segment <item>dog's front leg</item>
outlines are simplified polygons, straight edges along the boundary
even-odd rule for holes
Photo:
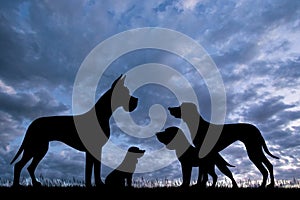
[[[133,188],[132,181],[133,174],[129,172],[128,172],[126,176],[126,179],[127,187],[132,188]],[[124,173],[126,173],[125,171]]]
[[[202,169],[200,165],[199,168],[198,173],[197,186],[201,188],[205,188],[206,186],[206,184],[208,180],[208,172],[206,170],[205,171],[203,167]],[[214,181],[213,186],[216,180],[215,178]]]
[[[86,152],[86,159],[85,174],[85,183],[86,187],[90,187],[92,186],[91,183],[92,173],[93,163],[93,159],[94,159],[92,155],[90,153]]]
[[[99,160],[98,160],[93,157],[94,170],[94,174],[95,182],[96,186],[100,186],[104,185],[104,184],[101,179],[101,161],[100,163],[101,159],[101,153],[100,151],[100,156]]]
[[[104,185],[104,184],[101,179],[101,162],[96,159],[93,160],[94,168],[95,184],[96,186],[100,186]]]
[[[191,178],[192,166],[190,165],[181,165],[182,171],[182,175],[183,181],[181,187],[189,187]]]

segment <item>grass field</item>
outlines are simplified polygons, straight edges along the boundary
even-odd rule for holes
[[[26,195],[34,193],[44,193],[48,195],[61,194],[59,195],[78,194],[83,194],[90,193],[114,195],[122,193],[131,195],[131,193],[152,195],[167,194],[171,196],[176,195],[175,196],[189,193],[202,195],[204,194],[213,196],[218,195],[231,196],[232,194],[249,195],[261,195],[262,193],[272,195],[295,195],[295,193],[300,194],[300,180],[295,178],[291,180],[276,180],[276,187],[272,189],[266,188],[262,189],[258,188],[261,182],[248,180],[241,181],[237,180],[239,188],[235,189],[231,188],[231,183],[228,179],[218,181],[216,188],[207,187],[206,189],[201,189],[195,186],[195,181],[192,182],[191,187],[187,188],[180,188],[181,180],[156,179],[152,180],[141,178],[135,179],[133,182],[134,187],[122,189],[110,188],[104,186],[87,188],[84,185],[84,181],[75,179],[75,178],[69,180],[59,179],[48,179],[41,176],[37,179],[42,183],[42,187],[35,188],[31,186],[31,180],[28,178],[21,179],[21,187],[12,187],[12,181],[10,180],[0,178],[0,194],[4,193],[15,194],[22,194]],[[211,183],[211,182],[208,183],[208,187]]]
[[[181,184],[181,179],[170,180],[166,178],[164,179],[149,179],[142,177],[140,177],[133,180],[133,187],[137,189],[138,188],[150,188],[148,189],[155,188],[178,188]],[[52,179],[46,178],[41,175],[37,177],[38,181],[42,183],[43,187],[84,187],[84,180],[79,180],[75,178],[69,179]],[[300,189],[300,179],[294,178],[290,180],[275,180],[276,188],[289,188]],[[239,188],[258,188],[261,182],[260,181],[248,179],[249,180],[236,180]],[[231,188],[231,181],[226,178],[224,179],[219,179],[217,182],[217,188]],[[12,186],[12,180],[6,179],[0,177],[0,187],[3,188]],[[20,183],[23,187],[31,187],[31,179],[27,177],[28,178],[21,178]],[[192,180],[191,186],[196,185],[196,180]],[[211,181],[209,180],[207,185],[209,186],[211,185]]]

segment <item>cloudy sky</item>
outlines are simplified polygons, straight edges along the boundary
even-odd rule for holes
[[[280,157],[280,160],[269,158],[274,167],[275,179],[287,179],[300,178],[300,17],[300,2],[292,0],[248,1],[169,0],[145,1],[102,1],[88,0],[16,1],[2,0],[0,8],[0,150],[0,178],[12,179],[14,166],[9,164],[21,143],[28,125],[35,119],[42,116],[63,115],[73,115],[72,100],[74,84],[78,70],[85,59],[97,45],[116,34],[132,29],[146,27],[158,27],[173,30],[186,35],[202,46],[214,62],[222,78],[226,95],[226,123],[245,122],[255,124],[261,131],[272,153]],[[154,77],[168,82],[168,87],[157,84],[146,84],[132,92],[139,100],[139,105],[131,116],[135,125],[124,120],[118,123],[112,118],[111,123],[112,137],[103,150],[103,159],[115,167],[125,155],[117,152],[118,148],[126,150],[131,144],[147,150],[137,167],[137,176],[143,176],[148,179],[181,178],[180,167],[173,151],[169,151],[152,135],[156,130],[174,125],[181,126],[181,121],[173,118],[166,110],[161,116],[151,116],[151,108],[155,104],[161,105],[160,109],[178,105],[176,92],[185,92],[186,82],[164,71],[154,71],[147,73],[139,73],[139,78],[144,79]],[[157,49],[141,49],[130,52],[115,59],[103,74],[97,88],[96,99],[108,89],[115,78],[139,66],[149,63],[160,63],[180,73],[194,89],[199,100],[199,109],[204,119],[211,120],[211,103],[210,94],[204,80],[187,61],[169,52]],[[52,142],[47,154],[36,170],[36,174],[51,178],[84,179],[84,154],[58,142]],[[221,152],[225,159],[236,167],[231,169],[237,180],[253,179],[261,180],[261,175],[247,157],[242,144],[237,142]],[[103,181],[111,168],[103,166],[102,177]],[[111,51],[125,45],[127,41],[121,41],[118,45],[106,50]],[[133,76],[125,81],[129,86]],[[23,170],[22,176],[28,176],[27,170]],[[124,126],[132,133],[124,133]],[[178,88],[175,93],[169,87]],[[93,91],[86,87],[85,92]]]

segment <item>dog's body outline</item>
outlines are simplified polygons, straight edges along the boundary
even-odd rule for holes
[[[262,135],[259,129],[255,126],[251,124],[247,123],[223,124],[213,124],[203,119],[199,113],[195,104],[187,102],[183,102],[180,106],[176,107],[169,107],[168,109],[171,115],[177,118],[181,118],[186,123],[190,130],[191,134],[193,134],[193,141],[194,145],[200,148],[204,140],[206,134],[209,127],[216,127],[215,130],[222,130],[221,134],[216,143],[212,149],[207,156],[216,154],[235,142],[239,141],[243,143],[246,149],[249,158],[261,173],[263,178],[260,188],[266,187],[268,176],[270,173],[270,183],[267,187],[274,187],[275,185],[273,166],[264,153],[262,149],[270,156],[276,159],[279,159],[279,157],[272,155],[268,149],[265,140]],[[192,124],[195,123],[191,120],[189,121],[186,119],[191,119],[188,115],[190,114],[194,116],[196,115],[199,117],[198,124]],[[207,172],[202,175],[205,183],[207,180]],[[184,115],[181,114],[181,109],[185,109]],[[265,169],[264,164],[266,167]]]
[[[145,152],[146,151],[138,148],[139,147],[131,146],[128,150],[123,160],[118,167],[114,169],[111,173],[108,174],[105,180],[105,185],[110,186],[117,188],[132,187],[132,181],[133,173],[135,172],[137,163],[139,158],[143,156]]]
[[[219,153],[200,159],[198,155],[199,149],[191,145],[186,138],[186,137],[181,129],[175,126],[172,126],[165,129],[164,131],[156,133],[156,135],[159,141],[166,145],[166,148],[170,150],[175,150],[176,155],[181,165],[182,175],[183,181],[181,186],[186,187],[190,185],[192,168],[194,167],[198,167],[198,175],[197,186],[203,187],[204,182],[202,180],[204,176],[200,176],[206,172],[212,177],[213,181],[211,186],[215,188],[217,181],[218,177],[215,171],[215,166],[225,175],[232,181],[232,185],[235,189],[238,187],[236,182],[231,172],[228,167],[235,167],[227,162]]]
[[[101,178],[101,158],[102,146],[106,143],[110,136],[110,129],[109,120],[113,112],[117,107],[121,106],[125,109],[125,105],[116,105],[114,109],[111,104],[111,100],[114,89],[120,90],[123,94],[125,92],[129,94],[129,89],[124,86],[124,81],[125,77],[121,74],[112,84],[110,89],[108,90],[99,98],[94,107],[87,112],[79,115],[61,116],[53,116],[41,117],[34,120],[32,122],[27,129],[24,138],[18,151],[12,160],[10,164],[13,164],[16,159],[23,153],[22,158],[14,165],[14,173],[13,186],[19,186],[20,173],[24,166],[32,159],[32,161],[27,169],[31,178],[33,186],[39,186],[42,184],[37,181],[34,173],[39,163],[47,153],[49,146],[49,142],[54,141],[58,141],[80,151],[85,152],[86,161],[85,170],[85,183],[86,187],[91,187],[92,170],[94,167],[94,173],[95,185],[98,186],[103,185]],[[101,137],[101,146],[99,146],[99,159],[95,158],[84,145],[77,131],[74,118],[81,119],[89,119],[94,112],[96,112],[97,119],[105,136]],[[137,104],[137,98],[130,96],[131,105],[125,110],[130,112],[136,108]]]

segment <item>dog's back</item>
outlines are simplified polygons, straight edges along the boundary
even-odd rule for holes
[[[146,150],[142,150],[137,147],[130,147],[128,150],[126,155],[124,159],[121,164],[108,175],[105,180],[105,184],[110,186],[117,187],[125,187],[126,185],[131,188],[132,184],[132,177],[135,170],[138,159],[139,158],[143,156]]]

